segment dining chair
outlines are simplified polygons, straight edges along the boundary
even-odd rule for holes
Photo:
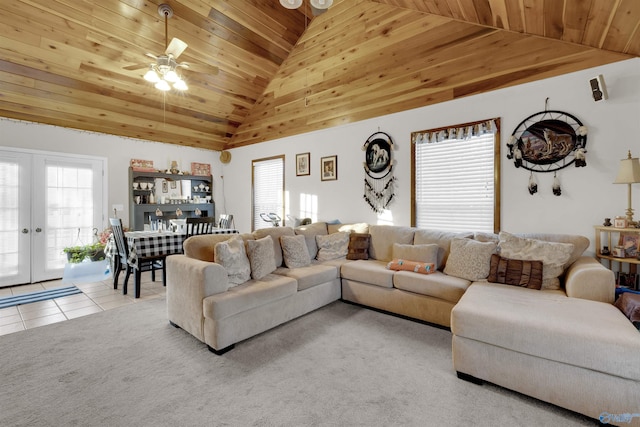
[[[215,225],[215,217],[190,217],[186,219],[186,234],[185,239],[193,235],[211,234]]]
[[[116,269],[114,273],[114,289],[117,289],[118,283],[118,278],[121,271],[126,267],[126,272],[123,287],[123,294],[127,294],[128,280],[133,270],[135,277],[135,283],[140,284],[141,274],[144,271],[152,271],[152,281],[155,281],[155,270],[162,269],[162,276],[163,286],[166,286],[166,265],[165,260],[166,256],[146,257],[138,257],[138,269],[134,268],[129,261],[129,247],[126,239],[124,233],[121,219],[117,218],[110,218],[109,220],[111,225],[114,242],[116,246],[119,262],[115,263]],[[136,299],[140,296],[140,289],[136,285],[135,294]]]
[[[233,215],[229,214],[221,214],[219,218],[219,228],[221,228],[226,229],[231,227],[233,220]]]

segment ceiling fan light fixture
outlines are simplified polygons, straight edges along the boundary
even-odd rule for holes
[[[164,75],[164,80],[171,83],[177,82],[180,78],[176,72],[172,69],[169,69]]]
[[[147,81],[153,83],[157,83],[160,79],[157,72],[154,69],[152,65],[150,68],[145,74],[143,78]]]
[[[327,9],[333,4],[333,0],[310,0],[311,5],[315,8],[318,9]]]
[[[168,91],[172,88],[171,87],[167,81],[163,80],[160,80],[154,85],[156,89],[163,91]]]
[[[302,4],[303,0],[280,0],[280,4],[284,7],[288,9],[295,9],[299,8]]]
[[[188,90],[188,87],[183,79],[178,79],[173,85],[174,89],[182,91]]]

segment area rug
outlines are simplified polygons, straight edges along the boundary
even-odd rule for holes
[[[189,334],[168,324],[164,298],[140,302],[88,316],[0,337],[0,425],[15,426],[411,426],[557,426],[596,425],[595,421],[562,409],[490,384],[479,386],[458,379],[451,366],[451,332],[338,301],[239,344],[224,356],[216,356]]]
[[[0,298],[0,309],[20,305],[52,299],[59,298],[81,293],[83,292],[75,286],[68,286],[66,287],[55,288],[42,291],[39,291],[6,297]]]

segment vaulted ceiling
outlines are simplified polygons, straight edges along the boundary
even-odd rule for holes
[[[303,8],[289,11],[273,0],[14,0],[2,2],[0,17],[0,116],[194,147],[217,150],[252,144],[410,109],[640,56],[640,0],[335,0],[328,12],[314,17],[306,2]],[[178,60],[194,64],[193,69],[182,71],[190,90],[163,94],[142,78],[150,59],[145,53],[161,54],[165,47],[165,24],[157,9],[160,3],[168,3],[175,13],[168,21],[168,38],[177,37],[189,44]]]

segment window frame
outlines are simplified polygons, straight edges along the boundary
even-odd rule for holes
[[[281,199],[282,201],[281,212],[276,212],[284,222],[284,214],[286,210],[285,188],[285,155],[279,155],[256,159],[252,160],[251,181],[251,228],[252,232],[256,230],[256,218],[255,205],[256,187],[255,182],[256,178],[255,174],[256,170],[256,163],[264,162],[279,159],[281,160],[282,170],[282,186]]]
[[[482,124],[493,121],[496,125],[496,130],[494,134],[493,173],[494,182],[493,217],[493,232],[497,234],[500,230],[501,208],[501,176],[500,172],[501,168],[500,164],[501,128],[500,117],[441,127],[411,132],[411,225],[416,228],[417,224],[416,180],[416,139],[418,134],[423,134],[427,133],[431,134],[449,130],[453,128],[458,129]],[[472,230],[463,230],[466,231],[474,231]]]

